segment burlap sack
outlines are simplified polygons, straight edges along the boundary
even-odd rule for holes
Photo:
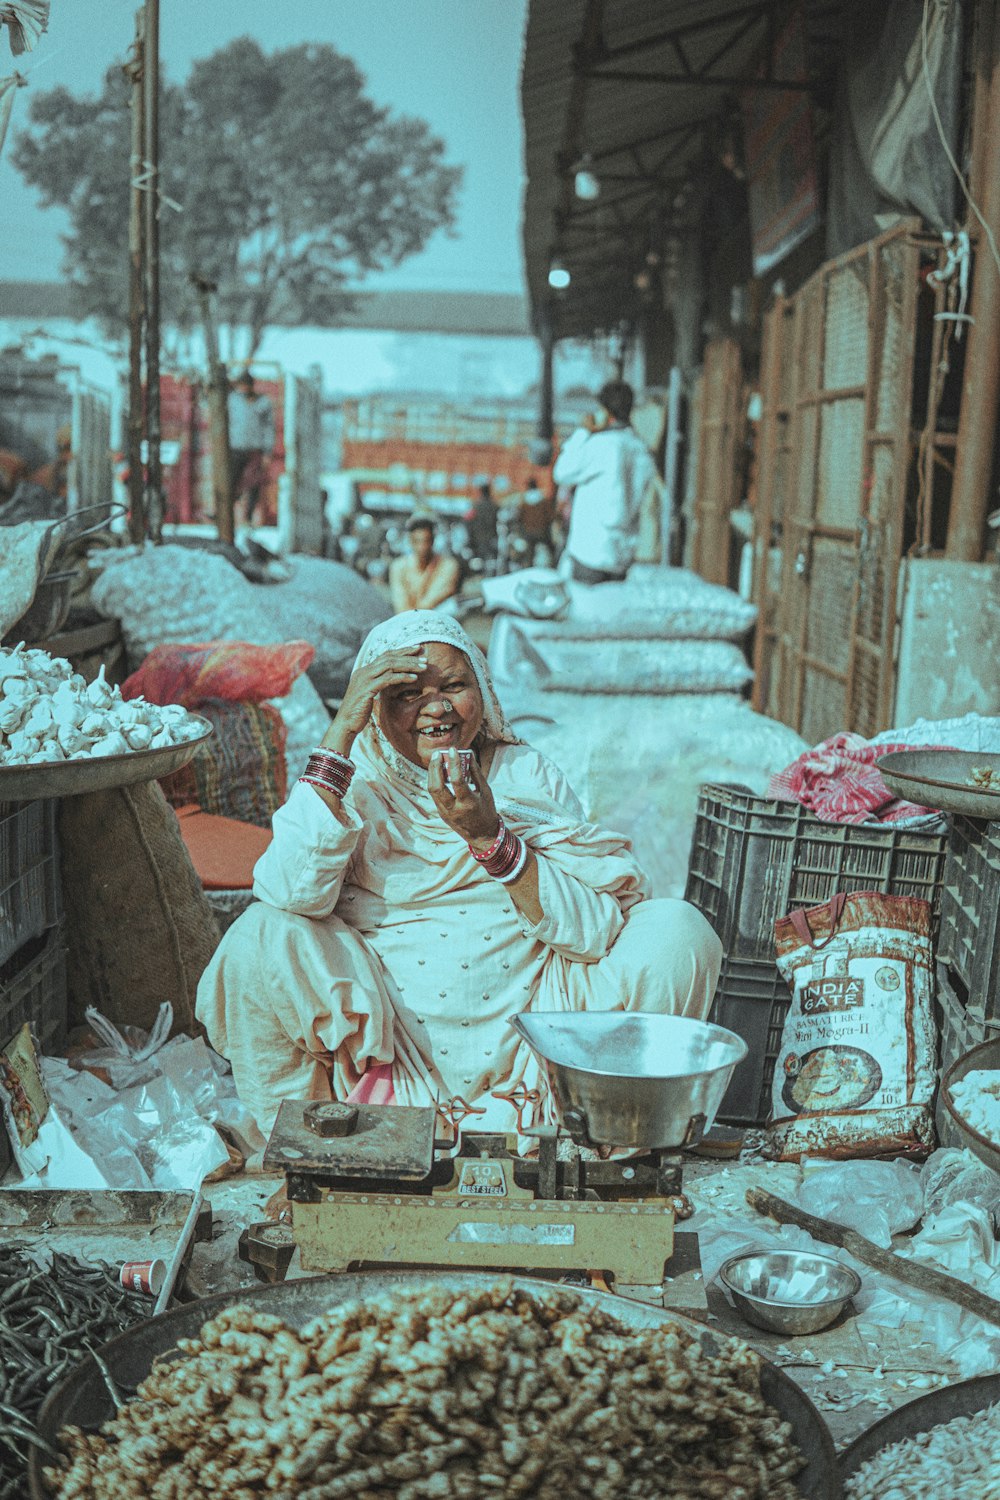
[[[204,812],[270,829],[272,816],[287,798],[287,775],[285,757],[287,733],[279,712],[269,704],[245,703],[210,700],[198,706],[197,712],[211,723],[216,731],[182,769],[159,781],[166,797],[173,808],[198,805]]]
[[[201,1031],[193,1016],[196,985],[219,941],[219,929],[181,838],[176,816],[156,783],[142,783],[113,790],[66,798],[61,802],[59,824],[68,953],[69,1026],[82,1024],[86,1006],[93,1005],[115,1023],[151,1028],[161,1002],[170,1001],[174,1009],[174,1030],[194,1034]]]

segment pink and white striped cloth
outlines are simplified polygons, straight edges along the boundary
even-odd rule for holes
[[[932,810],[898,798],[888,788],[875,764],[878,759],[890,753],[912,749],[951,748],[944,746],[916,746],[901,742],[875,744],[854,733],[842,732],[799,756],[797,760],[771,778],[767,793],[769,798],[796,801],[808,808],[822,821],[855,824],[874,821],[888,823],[905,821],[927,816]]]

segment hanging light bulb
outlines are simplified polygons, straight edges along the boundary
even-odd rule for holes
[[[553,289],[562,290],[568,288],[572,280],[570,273],[560,261],[553,261],[548,272],[548,283]]]
[[[575,168],[574,181],[574,189],[576,197],[581,200],[591,202],[597,200],[601,193],[601,184],[593,170],[592,159],[589,154],[585,154],[580,160]]]

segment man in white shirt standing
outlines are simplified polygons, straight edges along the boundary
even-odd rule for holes
[[[623,580],[634,558],[642,497],[657,474],[649,451],[629,425],[634,393],[624,380],[605,383],[598,395],[599,410],[585,419],[584,424],[569,437],[553,468],[554,483],[575,487],[565,551],[574,581],[591,584]]]
[[[273,453],[275,442],[275,423],[273,407],[267,396],[257,391],[253,377],[249,370],[244,370],[236,380],[228,400],[231,484],[234,501],[239,502],[246,495],[245,511],[236,517],[240,524],[251,525],[267,475],[267,462]]]

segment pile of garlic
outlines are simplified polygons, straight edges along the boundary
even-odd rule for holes
[[[98,676],[90,685],[68,662],[22,644],[12,649],[0,648],[0,766],[19,766],[115,755],[182,744],[203,734],[204,725],[180,705],[153,706],[141,698],[124,700],[118,687],[107,683],[103,665]]]
[[[1000,1146],[1000,1070],[972,1070],[949,1088],[952,1100],[963,1120],[991,1142]]]

